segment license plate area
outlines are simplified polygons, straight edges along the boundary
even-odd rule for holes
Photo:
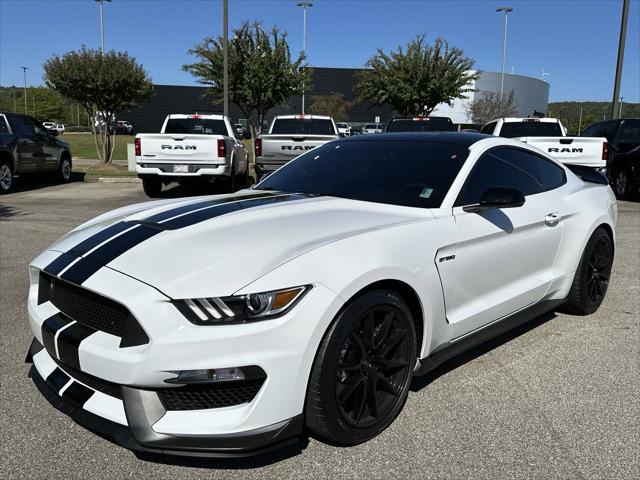
[[[173,167],[173,173],[189,173],[189,167],[188,165],[180,164],[174,164]]]

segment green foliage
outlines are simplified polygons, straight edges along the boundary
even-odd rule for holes
[[[484,125],[492,120],[502,117],[513,117],[517,115],[517,106],[514,99],[514,92],[512,91],[500,101],[499,93],[487,91],[477,92],[475,100],[467,106],[467,114],[472,120],[473,124],[480,126]]]
[[[95,134],[97,156],[102,162],[109,163],[115,146],[113,139],[115,116],[117,112],[127,110],[137,103],[149,97],[152,93],[152,83],[142,66],[126,53],[113,51],[103,54],[99,51],[84,47],[77,51],[71,51],[61,56],[55,55],[44,63],[45,84],[64,97],[76,101],[83,107],[89,118],[101,118],[106,124]],[[90,124],[95,128],[95,121]]]
[[[80,110],[77,103],[71,102],[56,92],[46,87],[29,87],[27,90],[27,114],[33,116],[42,121],[51,121],[68,125],[88,125],[87,117],[84,109]],[[0,87],[0,111],[5,111],[21,113],[25,113],[24,100],[24,89],[21,87],[14,86],[12,87]]]
[[[235,30],[228,44],[229,94],[229,100],[240,108],[248,120],[254,133],[260,130],[265,115],[271,108],[284,104],[292,95],[301,95],[308,82],[308,71],[304,67],[304,54],[301,55],[293,62],[285,33],[274,27],[269,31],[264,30],[259,23],[250,24],[246,21],[242,26]],[[222,103],[223,87],[223,39],[219,37],[215,39],[208,37],[193,49],[188,52],[198,58],[196,63],[184,65],[183,69],[196,77],[199,83],[210,86],[208,93],[213,97],[215,103]]]
[[[311,97],[311,103],[309,109],[310,113],[320,115],[327,115],[332,117],[336,121],[344,121],[348,120],[348,110],[352,107],[355,102],[353,101],[347,101],[344,95],[333,91],[330,95],[316,95]]]
[[[568,135],[576,135],[589,126],[594,123],[611,118],[611,102],[555,102],[549,104],[548,111],[548,116],[558,118],[568,130]],[[640,103],[623,103],[622,108],[622,118],[640,118]],[[580,110],[582,107],[582,121],[580,126]]]
[[[471,71],[475,60],[464,56],[462,49],[451,47],[443,38],[438,38],[433,45],[426,44],[424,35],[420,35],[407,44],[406,51],[400,46],[397,51],[386,54],[379,48],[366,64],[368,68],[360,73],[357,88],[361,99],[368,100],[374,105],[390,104],[399,115],[429,115],[439,103],[451,104],[454,99],[463,98],[464,93],[471,91],[468,84],[480,75]]]

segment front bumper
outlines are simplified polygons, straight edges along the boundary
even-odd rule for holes
[[[27,362],[34,361],[29,374],[36,386],[46,399],[57,409],[70,417],[77,423],[106,439],[130,450],[142,453],[188,456],[223,457],[239,457],[257,455],[274,449],[296,444],[304,426],[304,417],[300,415],[273,425],[237,434],[218,435],[201,438],[157,434],[152,427],[153,420],[164,413],[161,405],[148,400],[154,392],[125,387],[122,403],[125,424],[121,419],[114,421],[87,409],[86,405],[93,400],[93,408],[105,400],[106,395],[94,391],[87,401],[85,395],[78,394],[78,389],[73,394],[74,386],[88,388],[72,377],[60,377],[60,371],[38,341],[34,338],[27,357]]]

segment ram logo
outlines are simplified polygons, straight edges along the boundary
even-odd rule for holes
[[[197,147],[194,145],[161,145],[161,149],[164,150],[196,150]]]
[[[290,150],[294,151],[298,150],[301,151],[305,151],[310,150],[314,148],[314,146],[308,145],[282,145],[281,148],[283,150]]]
[[[569,147],[565,147],[563,148],[548,148],[548,152],[551,153],[583,153],[583,148],[578,147],[568,148]]]

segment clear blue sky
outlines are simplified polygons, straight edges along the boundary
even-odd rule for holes
[[[540,78],[543,71],[550,73],[545,78],[551,85],[551,100],[611,100],[617,48],[622,0],[572,0],[438,1],[314,0],[314,6],[308,11],[307,48],[310,63],[315,66],[334,67],[362,67],[378,46],[387,51],[405,43],[419,33],[425,33],[430,41],[440,35],[476,59],[476,68],[487,71],[500,71],[503,17],[494,10],[504,4],[515,8],[509,19],[507,71]],[[105,4],[105,41],[107,49],[126,50],[144,66],[156,84],[196,85],[196,81],[180,67],[193,59],[186,52],[207,35],[219,35],[222,30],[222,2],[213,0],[115,0]],[[60,54],[80,46],[99,47],[99,5],[92,0],[0,0],[0,84],[4,86],[23,83],[21,65],[29,66],[28,84],[42,85],[42,63],[53,54]],[[292,52],[297,53],[302,47],[302,12],[293,0],[230,0],[230,29],[247,20],[260,20],[266,28],[277,25],[288,32]],[[640,0],[632,0],[631,4],[622,88],[625,101],[640,102]]]

